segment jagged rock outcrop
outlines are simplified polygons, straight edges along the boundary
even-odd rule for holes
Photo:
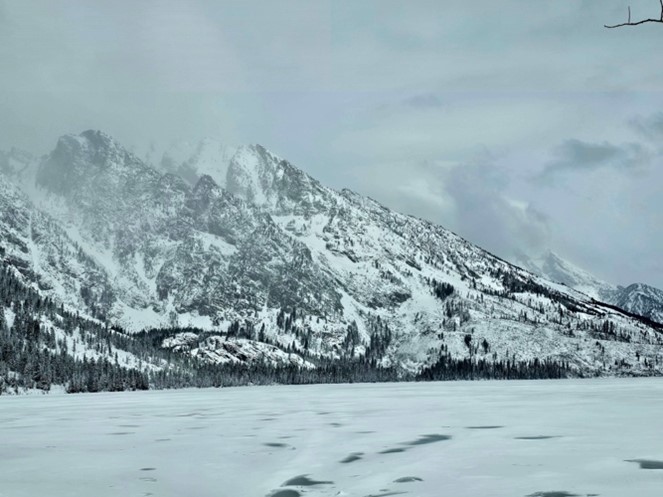
[[[625,287],[619,287],[614,296],[612,303],[628,311],[648,318],[659,323],[663,323],[663,291],[648,285],[640,283],[636,283]]]

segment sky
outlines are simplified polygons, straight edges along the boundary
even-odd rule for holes
[[[498,255],[509,259],[519,252],[535,256],[551,250],[613,284],[644,282],[663,288],[663,110],[663,24],[607,29],[602,25],[625,21],[629,4],[634,19],[660,16],[660,5],[654,0],[578,0],[312,1],[72,1],[0,0],[0,150],[14,146],[40,154],[50,152],[60,135],[101,128],[135,151],[210,137],[229,144],[260,143],[331,187],[353,189],[397,210],[439,223]]]

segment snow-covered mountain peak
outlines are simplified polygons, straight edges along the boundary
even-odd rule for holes
[[[448,354],[459,357],[507,360],[558,357],[591,371],[607,367],[631,353],[629,342],[634,336],[653,351],[659,339],[656,330],[616,309],[593,302],[588,296],[508,264],[440,226],[395,212],[356,192],[332,190],[258,144],[239,148],[229,159],[224,177],[221,165],[213,174],[198,174],[193,184],[176,173],[159,171],[128,152],[106,134],[90,131],[77,136],[65,135],[41,166],[39,180],[64,207],[46,217],[28,203],[6,195],[3,204],[16,205],[10,218],[0,216],[1,244],[13,267],[21,267],[26,280],[40,280],[46,294],[65,299],[85,312],[135,331],[146,326],[195,326],[218,333],[238,322],[254,337],[259,329],[281,345],[304,347],[327,357],[345,357],[366,354],[386,364],[401,364],[413,369]],[[553,254],[541,260],[541,269],[570,273],[576,283],[586,276]],[[598,339],[618,344],[590,350],[580,344]]]
[[[540,260],[543,272],[554,280],[572,287],[575,287],[587,281],[593,281],[594,277],[589,273],[565,260],[552,251],[548,251]]]
[[[80,133],[79,137],[86,140],[93,146],[96,148],[121,148],[110,135],[100,130],[89,129],[84,131]]]
[[[181,142],[173,145],[164,152],[159,165],[162,170],[180,175],[193,186],[202,175],[210,175],[219,185],[225,185],[225,180],[230,160],[237,151],[237,147],[229,145],[212,138],[204,138],[197,143],[187,142]]]
[[[136,156],[125,149],[110,136],[100,131],[89,130],[77,135],[66,135],[60,138],[54,150],[39,167],[36,180],[39,185],[55,193],[62,194],[74,193],[87,186],[94,185],[108,192],[113,193],[114,188],[131,176],[135,181],[140,175],[156,180],[160,175]],[[104,188],[103,182],[107,183]]]
[[[204,175],[199,178],[192,191],[187,204],[194,212],[201,212],[209,208],[210,204],[223,195],[223,191],[210,175]]]
[[[629,311],[649,318],[663,324],[663,291],[654,287],[641,283],[635,283],[625,287],[619,287],[616,293],[614,301],[616,305]]]
[[[310,215],[329,206],[332,194],[316,180],[287,161],[275,155],[260,145],[240,147],[231,160],[228,171],[225,186],[229,191],[249,202],[267,209],[275,214],[282,215],[297,213]]]
[[[66,135],[60,139],[53,154],[60,152],[78,155],[83,155],[86,159],[91,159],[90,164],[100,167],[110,167],[116,165],[134,166],[144,169],[149,167],[135,155],[127,150],[112,137],[104,132],[99,130],[87,130],[77,135]],[[61,150],[61,144],[68,142],[70,144],[77,144],[78,148],[74,145],[73,150]],[[64,158],[69,158],[70,156],[65,155]]]
[[[625,287],[619,287],[619,290],[623,290],[632,293],[639,293],[645,295],[653,295],[651,296],[659,295],[663,295],[662,291],[656,288],[646,284],[642,283],[634,283]]]
[[[221,189],[215,180],[209,175],[205,175],[207,174],[201,176],[194,186],[193,191],[194,195],[208,195],[209,192],[216,191]]]
[[[181,144],[164,153],[160,166],[161,170],[171,172],[180,176],[194,187],[203,175],[209,175],[217,185],[247,202],[266,209],[275,214],[312,213],[329,206],[331,196],[328,190],[317,181],[303,171],[259,144],[245,145],[237,147],[227,145],[217,140],[206,138],[195,144],[189,143]]]
[[[558,282],[583,293],[597,300],[603,301],[657,322],[663,323],[663,291],[642,283],[635,283],[625,287],[613,285],[598,278],[561,257],[561,256],[550,250],[539,257],[532,258],[523,253],[516,254],[513,260],[514,263],[533,273],[550,280]]]
[[[614,286],[597,278],[587,271],[573,264],[550,249],[537,257],[530,257],[523,253],[517,254],[514,260],[515,263],[532,272],[547,279],[558,282],[575,289],[599,300],[605,300],[609,294],[614,288]]]

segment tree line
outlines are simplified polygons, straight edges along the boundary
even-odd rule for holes
[[[436,363],[415,375],[393,365],[386,366],[383,360],[392,342],[393,333],[388,324],[377,316],[369,316],[365,323],[368,341],[363,343],[356,323],[350,323],[337,358],[322,357],[309,351],[310,330],[297,327],[298,310],[280,311],[276,317],[278,329],[297,336],[301,345],[286,350],[303,355],[314,367],[289,364],[272,365],[261,362],[230,364],[208,364],[188,354],[160,347],[164,339],[182,332],[195,332],[200,339],[219,333],[192,328],[152,329],[130,335],[121,328],[90,320],[66,309],[22,282],[11,267],[0,265],[0,394],[25,389],[40,389],[47,392],[53,385],[62,385],[69,393],[193,387],[211,387],[244,385],[334,383],[471,379],[489,379],[559,378],[569,374],[568,364],[536,359],[525,362],[452,358],[445,349]],[[225,336],[232,338],[245,337],[282,347],[265,335],[264,325],[258,330],[250,321],[232,322]],[[455,292],[451,285],[431,281],[431,290],[449,309],[450,314],[458,311],[447,298]],[[363,345],[363,353],[354,352],[359,345]],[[11,317],[11,323],[7,323],[6,315]]]

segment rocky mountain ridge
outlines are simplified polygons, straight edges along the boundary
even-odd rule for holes
[[[663,323],[663,291],[649,285],[641,283],[635,283],[625,287],[611,284],[601,280],[584,270],[563,259],[552,251],[548,251],[547,253],[538,258],[531,258],[521,254],[513,260],[516,264],[538,275],[550,280],[559,282],[584,293],[591,297],[619,307],[631,313],[645,317],[659,323]]]
[[[270,208],[270,212],[277,215],[281,212],[288,212],[288,206],[283,204],[282,196],[284,191],[291,210],[297,207],[304,210],[311,209],[311,202],[294,194],[298,189],[292,185],[300,182],[299,191],[306,190],[301,184],[316,181],[296,169],[288,174],[287,170],[292,166],[259,146],[247,147],[230,147],[208,138],[198,143],[196,147],[176,147],[174,152],[165,151],[161,164],[165,170],[177,170],[185,172],[188,177],[197,178],[204,174],[212,177],[217,184],[245,200]],[[605,282],[549,250],[536,259],[521,253],[511,262],[549,280],[564,284],[591,297],[623,308],[629,312],[642,315],[657,322],[663,322],[663,300],[660,290],[639,282],[624,287]],[[288,185],[278,185],[279,195],[275,196],[268,185],[277,185],[280,178],[297,178]],[[647,297],[627,294],[646,288]],[[271,156],[272,162],[281,165],[271,169],[266,165]],[[179,157],[176,168],[173,157]],[[642,303],[643,297],[648,303]]]
[[[222,153],[217,164],[206,156],[205,174],[201,175],[194,157],[186,159],[190,178],[157,169],[136,157],[107,135],[95,130],[62,137],[53,152],[37,165],[33,186],[4,175],[0,185],[0,254],[4,263],[40,292],[93,319],[132,330],[194,326],[224,337],[232,327],[238,336],[316,357],[335,359],[370,356],[378,364],[416,371],[445,357],[475,361],[515,361],[554,360],[568,363],[576,374],[659,374],[663,369],[663,335],[656,325],[603,305],[583,293],[525,271],[473,245],[448,230],[425,221],[393,212],[376,202],[348,190],[336,191],[324,186],[296,167],[258,145],[237,148],[228,161]],[[209,358],[219,340],[200,339],[199,346],[179,351]],[[172,336],[161,344],[172,348]],[[181,173],[181,165],[170,166]]]

